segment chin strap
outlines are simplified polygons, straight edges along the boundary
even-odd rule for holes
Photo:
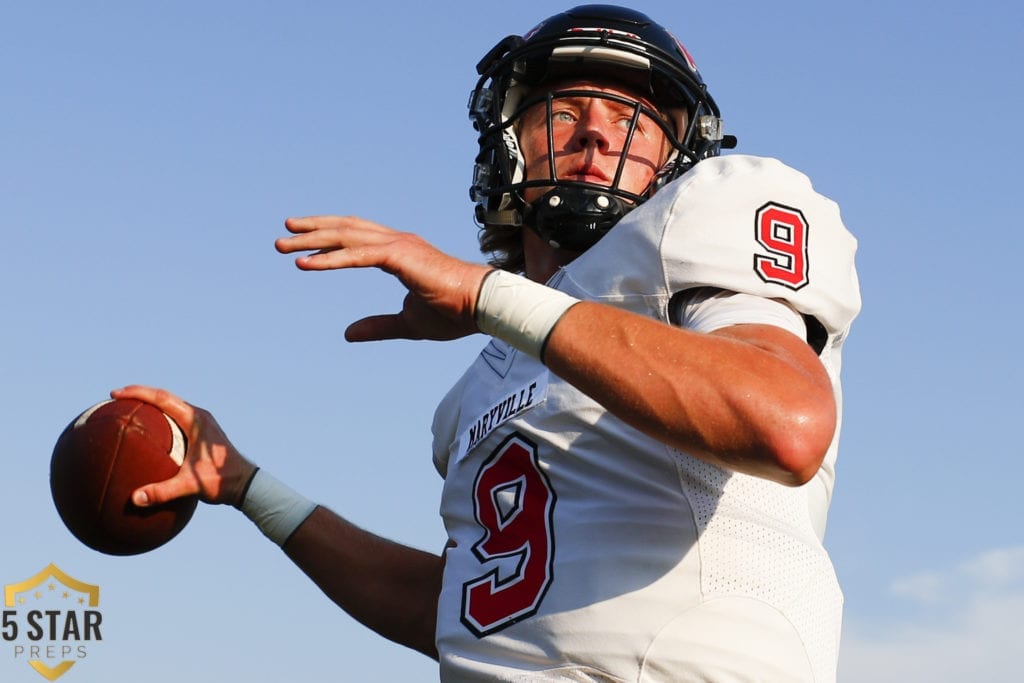
[[[555,187],[529,205],[526,210],[525,223],[530,226],[553,247],[583,252],[598,241],[627,213],[634,207],[613,194],[596,189],[580,187]]]

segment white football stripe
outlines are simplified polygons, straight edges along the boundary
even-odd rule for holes
[[[169,455],[179,467],[183,464],[185,455],[185,437],[183,432],[176,422],[164,413],[164,416],[168,423],[172,434],[172,445]]]
[[[74,422],[74,428],[78,428],[82,426],[97,409],[113,401],[113,399],[107,399],[109,400],[102,401],[89,408],[80,415]]]

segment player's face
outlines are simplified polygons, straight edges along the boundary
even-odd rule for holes
[[[554,148],[555,171],[558,178],[610,186],[613,182],[636,106],[596,97],[582,96],[558,97],[552,101],[551,125]],[[619,188],[639,195],[648,187],[654,175],[666,160],[669,144],[661,127],[649,115],[641,114],[628,149]],[[541,102],[528,109],[522,117],[519,132],[520,144],[526,167],[526,179],[550,179],[548,152],[548,128],[546,103]],[[616,95],[640,102],[653,110],[652,104],[619,87],[598,85],[588,81],[573,81],[557,84],[553,91],[577,90]],[[524,198],[529,202],[549,191],[549,187],[532,187],[524,190]]]

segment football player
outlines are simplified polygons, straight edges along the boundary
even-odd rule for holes
[[[690,55],[667,30],[636,10],[592,4],[552,16],[527,34],[502,40],[482,60],[469,111],[480,138],[472,191],[488,266],[453,259],[418,237],[361,218],[328,216],[289,219],[277,247],[306,271],[374,267],[393,275],[409,290],[400,312],[357,320],[345,334],[352,341],[404,338],[445,340],[483,331],[491,338],[436,410],[432,458],[444,481],[441,511],[450,541],[440,556],[388,542],[302,497],[239,455],[208,413],[163,390],[133,386],[113,393],[154,402],[190,431],[189,464],[175,479],[142,487],[135,496],[142,506],[196,492],[207,502],[236,504],[345,610],[385,636],[439,659],[443,681],[834,681],[843,598],[822,540],[833,482],[841,412],[840,353],[860,301],[854,262],[855,246],[835,203],[817,193],[805,176],[773,159],[718,153],[734,144]]]

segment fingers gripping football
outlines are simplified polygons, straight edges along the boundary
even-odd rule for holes
[[[376,223],[355,217],[329,217],[289,218],[285,225],[294,236],[277,239],[276,246],[281,253],[312,252],[296,258],[296,265],[302,270],[331,270],[351,268],[377,268],[396,277],[408,290],[401,312],[368,317],[353,323],[346,332],[346,338],[353,342],[395,338],[444,340],[457,338],[477,331],[473,313],[481,281],[490,268],[482,265],[469,263],[443,253],[415,234],[396,231]]]
[[[176,476],[161,482],[154,482],[136,490],[131,498],[140,507],[158,504],[185,496],[198,495],[201,500],[210,503],[237,504],[254,467],[235,448],[228,439],[214,417],[207,411],[187,403],[175,395],[163,389],[134,385],[112,391],[111,396],[115,398],[133,398],[150,403],[162,410],[178,424],[186,434],[188,441],[185,461]]]

